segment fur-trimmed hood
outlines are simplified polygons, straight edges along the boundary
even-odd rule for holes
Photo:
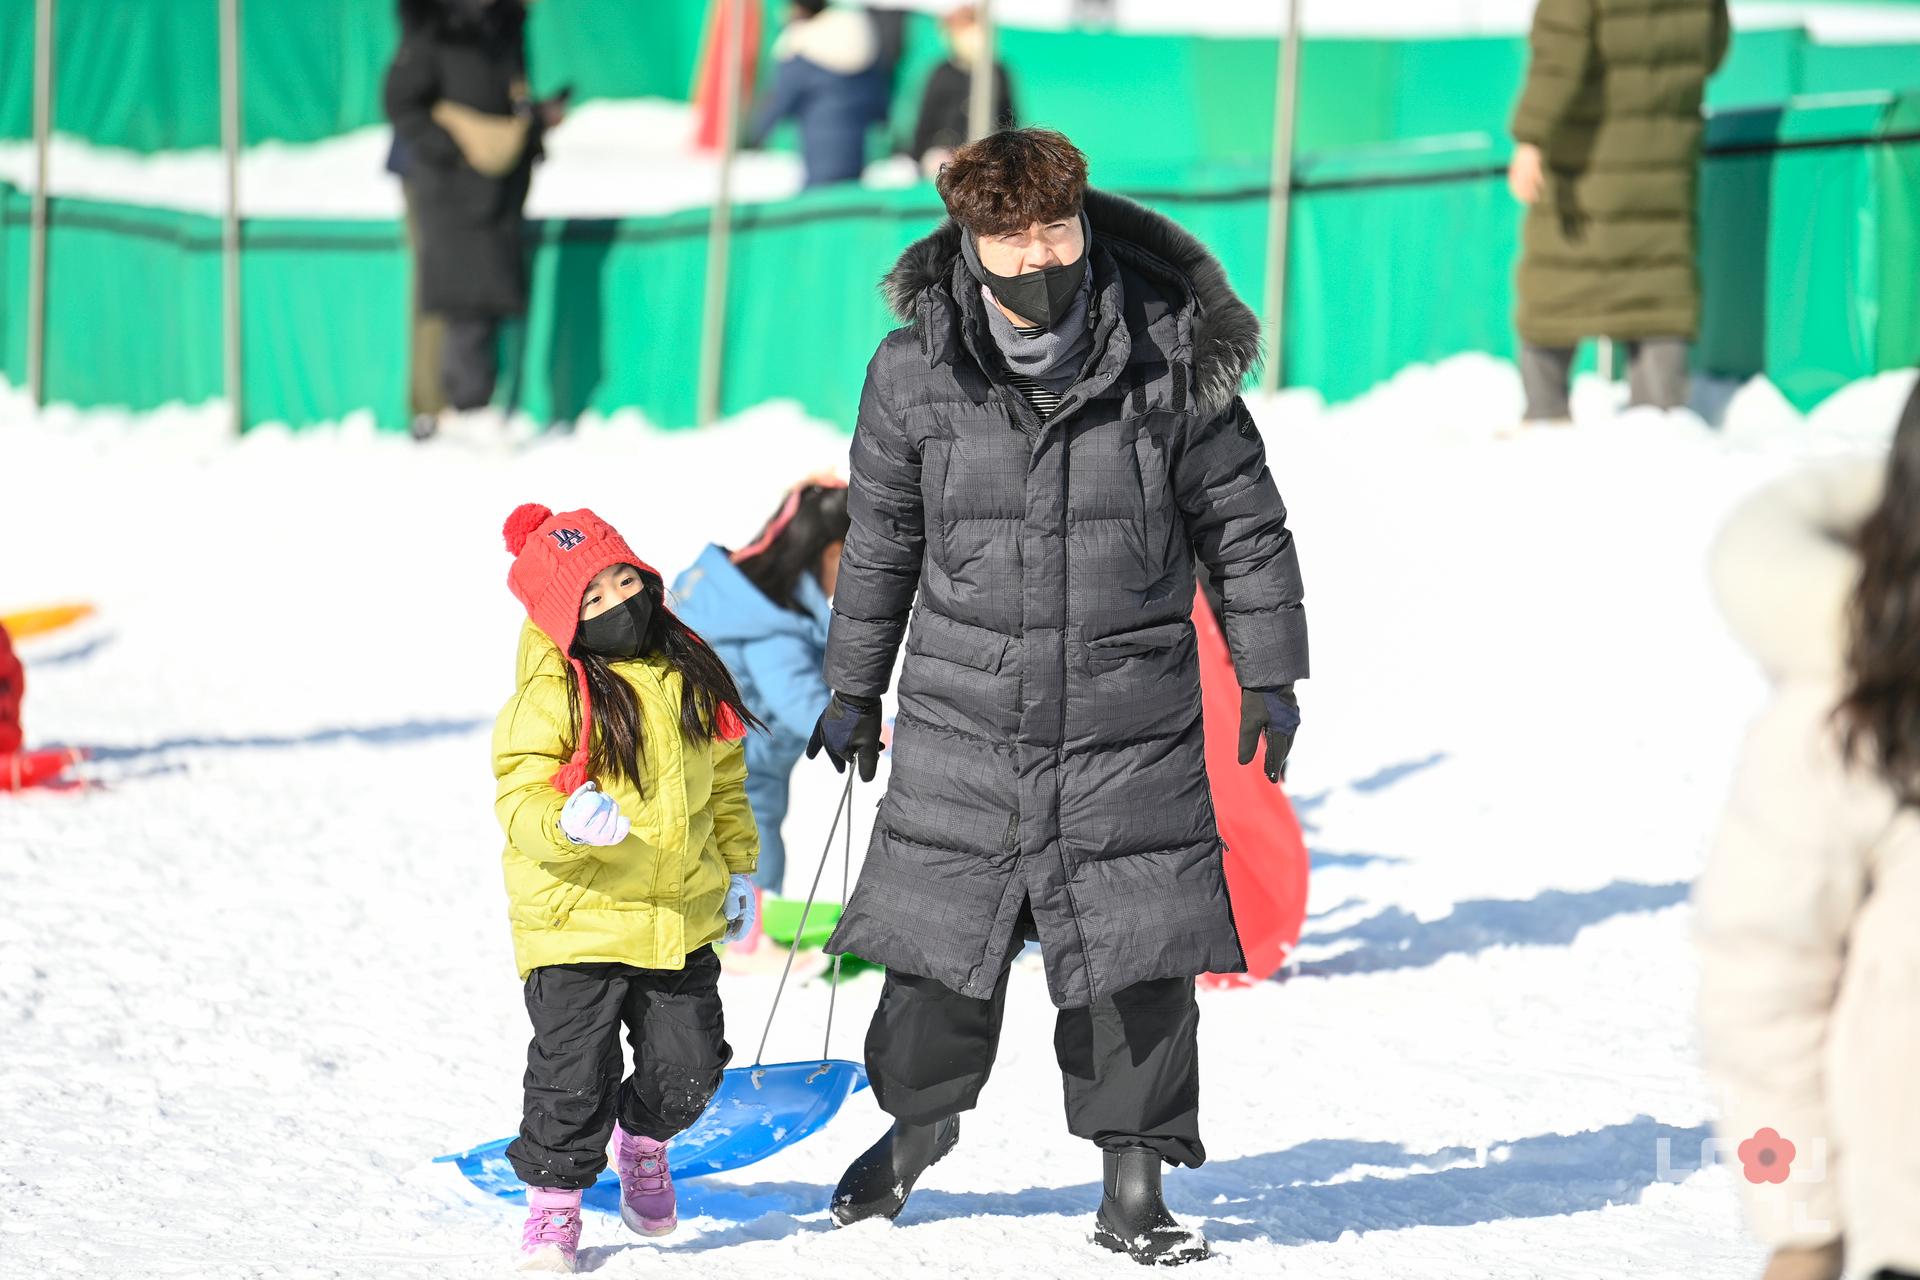
[[[1261,360],[1261,327],[1253,310],[1235,293],[1216,257],[1192,235],[1170,219],[1121,196],[1089,188],[1084,205],[1096,246],[1105,248],[1125,267],[1166,289],[1170,306],[1185,310],[1196,393],[1202,410],[1215,413],[1226,407]],[[951,282],[961,251],[962,228],[949,217],[932,232],[907,248],[881,282],[882,293],[893,312],[903,321],[917,325],[927,324],[929,305],[937,299],[951,300]]]
[[[1788,474],[1745,500],[1728,519],[1716,539],[1710,558],[1711,581],[1729,628],[1777,683],[1797,679],[1836,679],[1844,669],[1849,607],[1860,576],[1860,562],[1851,540],[1884,494],[1887,464],[1884,455],[1830,461]]]

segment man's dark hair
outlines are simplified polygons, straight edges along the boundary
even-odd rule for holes
[[[826,9],[827,5],[826,0],[790,0],[791,6],[800,11],[808,18],[816,17]]]
[[[1088,168],[1086,156],[1060,132],[1038,128],[1022,128],[999,131],[958,148],[935,182],[949,214],[974,236],[1003,234],[1077,215],[1081,211],[1087,186]]]

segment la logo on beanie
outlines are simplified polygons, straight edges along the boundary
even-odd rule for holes
[[[549,531],[549,536],[554,539],[560,550],[565,551],[571,551],[586,541],[586,535],[577,529],[567,528],[560,528]]]

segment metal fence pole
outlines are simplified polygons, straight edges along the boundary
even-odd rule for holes
[[[47,273],[49,214],[49,154],[53,120],[54,28],[55,0],[37,0],[34,54],[33,122],[35,146],[35,174],[30,217],[30,230],[26,372],[30,401],[38,408],[46,403],[45,368],[47,305]]]
[[[240,39],[240,0],[219,0],[221,33],[220,64],[222,107],[222,138],[225,166],[226,205],[222,240],[224,382],[233,433],[240,434],[245,424],[241,290],[241,218],[239,172],[243,114]]]
[[[732,169],[738,149],[739,113],[747,23],[745,5],[761,0],[732,0],[719,6],[720,29],[716,37],[725,41],[720,112],[720,162],[717,193],[711,212],[708,240],[698,392],[697,422],[707,426],[720,418],[732,215]]]
[[[1264,313],[1269,335],[1268,351],[1261,378],[1262,391],[1275,394],[1284,382],[1287,269],[1288,265],[1293,158],[1295,144],[1301,43],[1301,0],[1288,0],[1287,27],[1281,40],[1278,82],[1276,88],[1275,122],[1271,187],[1272,191]]]
[[[995,132],[998,122],[994,113],[996,50],[997,44],[990,0],[980,0],[976,7],[976,19],[981,31],[980,49],[973,67],[969,87],[968,138],[974,140]]]

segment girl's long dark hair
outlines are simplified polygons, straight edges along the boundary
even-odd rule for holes
[[[1858,531],[1855,540],[1862,574],[1850,605],[1846,692],[1836,711],[1848,758],[1870,762],[1906,805],[1920,804],[1920,383],[1916,386],[1903,411],[1889,457],[1884,498]]]
[[[680,728],[685,739],[704,744],[714,738],[721,705],[729,706],[744,725],[765,731],[766,725],[749,711],[725,665],[702,639],[664,606],[664,585],[659,577],[643,573],[643,587],[655,604],[646,650],[662,654],[682,677]],[[646,745],[637,695],[630,683],[614,671],[611,660],[584,649],[576,642],[572,655],[582,662],[594,710],[594,733],[590,751],[590,772],[626,780],[644,795],[643,769]],[[571,724],[575,742],[580,732],[581,710],[576,683],[568,681]]]
[[[804,612],[795,595],[802,573],[817,573],[824,552],[832,544],[846,540],[850,526],[845,485],[808,484],[800,490],[797,508],[791,518],[765,548],[746,555],[736,563],[741,572],[771,601],[792,612]]]

